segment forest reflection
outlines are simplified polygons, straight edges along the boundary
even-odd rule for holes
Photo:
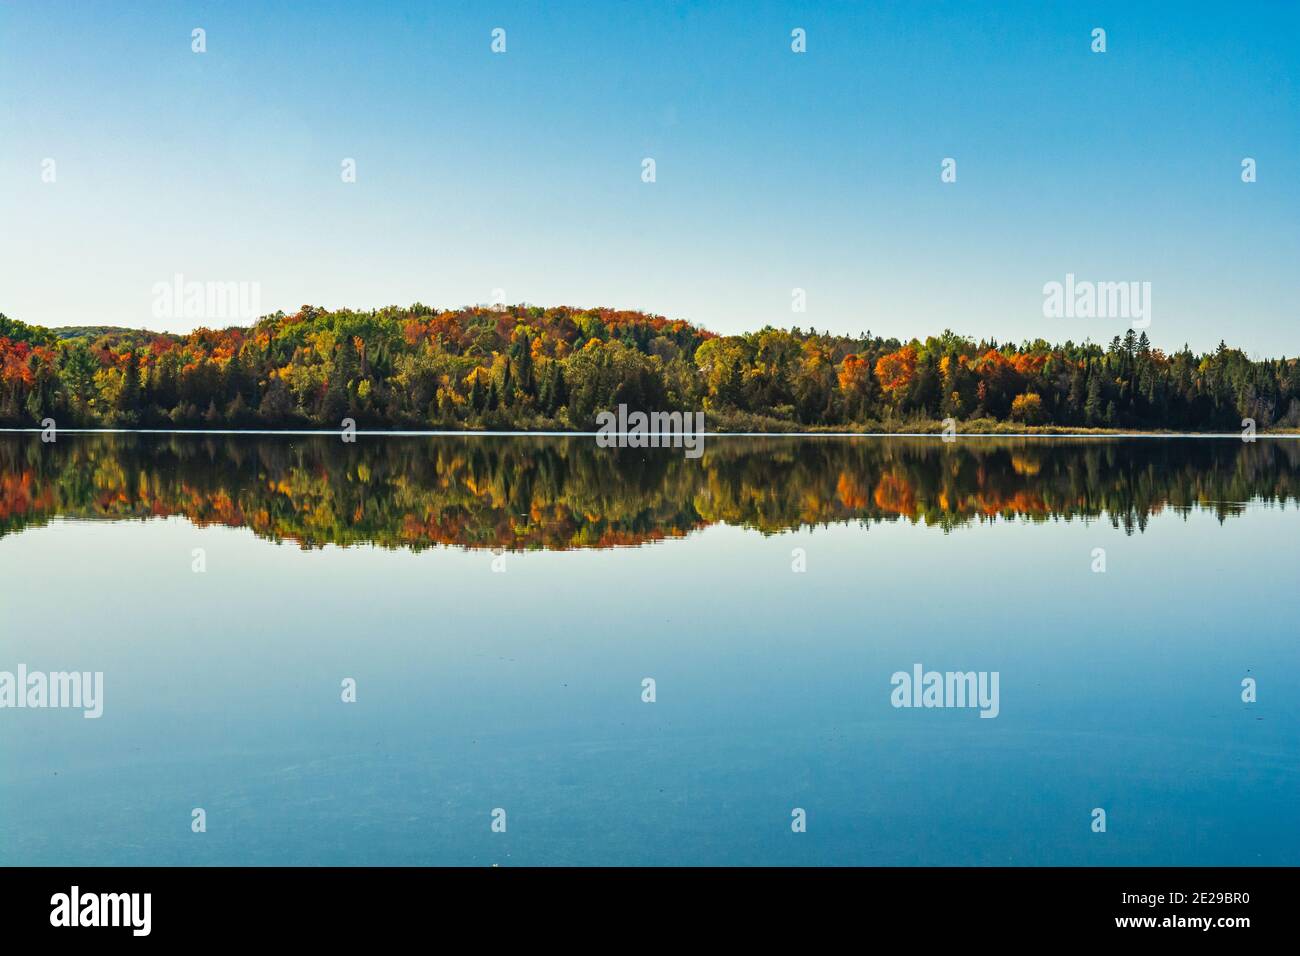
[[[771,533],[842,522],[903,521],[950,530],[997,520],[1105,520],[1132,533],[1160,513],[1210,509],[1224,521],[1251,502],[1286,503],[1300,497],[1300,441],[1277,439],[1055,439],[819,438],[711,437],[698,461],[675,450],[598,449],[591,437],[511,436],[359,436],[354,444],[330,436],[63,434],[48,445],[32,434],[0,435],[0,537],[44,524],[53,518],[126,520],[181,516],[195,524],[248,528],[260,537],[307,547],[365,545],[417,550],[442,545],[474,549],[547,550],[633,546],[683,535],[719,523]]]

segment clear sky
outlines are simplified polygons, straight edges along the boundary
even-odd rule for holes
[[[183,331],[195,323],[152,318],[153,284],[172,279],[259,282],[262,310],[424,303],[445,308],[489,300],[501,288],[507,301],[646,309],[730,334],[771,324],[911,337],[950,328],[976,336],[1106,341],[1128,323],[1114,319],[1044,318],[1042,285],[1066,278],[1151,282],[1151,338],[1158,346],[1208,348],[1222,337],[1256,355],[1300,354],[1300,3],[1095,2],[895,3],[46,3],[0,2],[0,312],[38,325],[109,324]],[[939,181],[943,158],[957,159],[957,182]],[[1241,182],[1242,158],[1256,159],[1258,182]],[[790,31],[807,30],[807,53],[792,53]],[[1107,52],[1091,52],[1093,27],[1107,30]],[[191,52],[193,28],[206,29],[207,53]],[[807,313],[791,312],[793,288],[806,289]],[[655,158],[657,182],[642,183],[642,158]],[[506,29],[506,53],[489,49],[494,27]],[[357,182],[342,182],[342,159],[356,159]],[[56,182],[42,182],[43,160],[54,159]]]

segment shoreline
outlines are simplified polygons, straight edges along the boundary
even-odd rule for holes
[[[1058,430],[1059,426],[1042,426],[1027,430],[1005,431],[989,430],[959,431],[950,436],[951,440],[977,438],[1151,438],[1174,439],[1233,439],[1250,443],[1240,432],[1184,432],[1169,430],[1132,430],[1112,429]],[[342,429],[304,429],[106,428],[56,428],[56,434],[248,435],[341,436]],[[514,430],[358,429],[351,434],[374,437],[593,437],[601,434],[612,435],[643,434],[647,433],[538,430]],[[839,431],[817,430],[789,431],[704,431],[698,434],[708,438],[776,437],[793,438],[937,438],[942,441],[946,439],[939,429],[929,431]],[[1255,438],[1300,438],[1300,429],[1255,432]],[[42,434],[46,429],[31,427],[22,428],[0,427],[0,434]]]

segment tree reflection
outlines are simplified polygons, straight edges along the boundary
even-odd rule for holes
[[[308,547],[363,544],[418,550],[438,545],[516,550],[627,547],[680,536],[719,522],[771,533],[839,522],[903,521],[951,529],[997,520],[1105,520],[1132,533],[1164,510],[1210,509],[1223,520],[1253,501],[1285,503],[1300,494],[1300,442],[1285,440],[1044,439],[806,438],[717,437],[708,440],[703,458],[689,461],[677,450],[599,449],[590,437],[452,436],[359,437],[353,445],[328,436],[64,434],[52,445],[26,434],[0,437],[0,536],[57,518],[123,520],[181,516],[197,525],[245,526],[261,537]]]

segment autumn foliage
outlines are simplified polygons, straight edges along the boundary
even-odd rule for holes
[[[0,426],[33,426],[50,417],[63,425],[171,428],[335,428],[347,417],[362,427],[397,428],[591,430],[598,413],[622,404],[649,411],[707,411],[711,427],[756,430],[902,428],[939,419],[1013,421],[1031,425],[1236,429],[1249,417],[1261,428],[1300,425],[1300,371],[1295,360],[1252,359],[1222,344],[1212,354],[1164,353],[1133,332],[1101,344],[976,341],[951,332],[912,341],[769,327],[743,335],[719,336],[683,320],[619,309],[517,306],[440,310],[418,304],[363,312],[309,307],[265,317],[249,327],[200,328],[183,335],[98,327],[46,330],[0,316]]]
[[[898,350],[880,357],[875,364],[875,373],[883,390],[891,396],[898,396],[910,386],[915,375],[917,363],[917,352],[913,346],[906,346]]]

